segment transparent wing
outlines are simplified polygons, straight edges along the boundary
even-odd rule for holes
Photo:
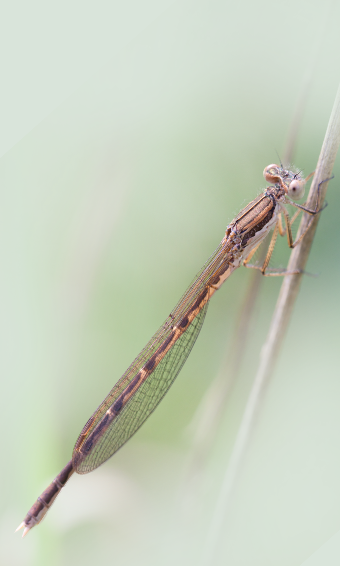
[[[122,410],[116,417],[89,454],[75,467],[77,472],[83,474],[92,471],[108,459],[135,433],[157,406],[168,390],[181,370],[188,357],[202,327],[207,309],[207,302],[194,320],[149,376]]]
[[[199,297],[206,287],[208,282],[214,284],[214,277],[218,277],[220,272],[225,271],[229,258],[230,244],[223,240],[215,251],[202,268],[184,294],[163,325],[162,325],[119,380],[113,387],[109,393],[87,422],[81,432],[75,445],[72,458],[74,468],[79,471],[82,467],[79,461],[79,448],[88,435],[105,417],[106,411],[111,407],[124,391],[133,381],[140,370],[160,347],[168,340],[172,332],[172,327],[180,323],[186,313]]]

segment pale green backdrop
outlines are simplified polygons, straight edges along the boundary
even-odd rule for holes
[[[192,447],[192,417],[217,373],[233,331],[250,272],[240,268],[213,299],[198,342],[172,390],[143,428],[112,460],[90,475],[73,477],[42,524],[23,540],[13,532],[37,497],[70,458],[74,442],[87,419],[174,306],[197,271],[217,246],[231,218],[264,187],[262,170],[283,152],[293,113],[312,60],[314,65],[294,162],[308,174],[315,166],[340,77],[339,4],[303,0],[240,2],[205,0],[122,2],[68,0],[49,3],[34,0],[12,2],[1,8],[1,222],[1,433],[0,562],[5,566],[199,565],[216,499],[255,371],[281,281],[265,279],[240,376],[198,482],[185,474]],[[232,566],[315,566],[340,564],[340,500],[339,243],[340,169],[338,161],[307,268],[319,277],[305,277],[283,349],[259,419],[214,563]],[[284,264],[289,256],[283,250],[274,261]]]

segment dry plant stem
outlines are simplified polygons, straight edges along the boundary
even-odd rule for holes
[[[250,437],[271,372],[287,329],[292,311],[298,292],[301,281],[301,275],[284,277],[279,296],[272,319],[267,339],[262,349],[260,363],[247,403],[227,469],[211,524],[204,559],[204,564],[214,564],[216,548],[221,537],[222,529],[230,497],[233,491],[240,468],[249,443]],[[322,206],[326,193],[328,182],[320,182],[330,178],[338,149],[340,140],[340,86],[336,97],[307,202],[307,207],[314,208],[317,200],[318,187],[320,187],[320,201]],[[292,252],[287,269],[292,270],[303,270],[306,264],[320,215],[316,215],[311,227],[302,241]],[[303,231],[309,219],[305,213],[300,225],[298,235]]]
[[[286,166],[292,162],[293,153],[296,143],[297,138],[299,133],[304,111],[312,82],[316,79],[316,65],[328,31],[330,18],[332,17],[336,4],[336,0],[329,0],[328,7],[326,2],[322,20],[319,23],[319,28],[317,36],[313,42],[309,58],[302,79],[302,86],[299,93],[294,112],[292,121],[288,133],[286,146],[282,158],[282,163],[286,165]]]
[[[204,464],[216,433],[219,427],[230,395],[241,369],[241,365],[248,342],[251,321],[263,280],[262,274],[256,270],[252,270],[244,299],[235,326],[233,340],[216,378],[204,397],[189,427],[193,431],[193,448],[189,458],[188,467],[186,475],[186,483],[192,482],[193,476],[202,470]],[[296,145],[297,138],[300,128],[313,76],[314,63],[316,59],[314,52],[304,75],[296,103],[295,110],[290,125],[283,155],[283,164],[287,166],[292,160]],[[257,261],[261,265],[265,258],[267,245],[261,245],[262,254]]]
[[[265,381],[269,376],[282,342],[283,337],[286,331],[302,279],[301,275],[284,278],[266,342],[263,348],[258,375],[262,374]],[[340,141],[340,87],[339,87],[320,155],[307,202],[307,207],[311,208],[315,207],[319,184],[321,198],[320,205],[324,202],[328,182],[322,182],[331,177],[334,164]],[[311,227],[301,242],[292,252],[287,269],[292,270],[304,270],[309,254],[320,215],[317,215],[314,219]],[[297,238],[305,228],[308,222],[308,217],[306,213],[301,222]]]

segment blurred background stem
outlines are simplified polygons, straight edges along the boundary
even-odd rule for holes
[[[272,319],[268,335],[262,350],[258,371],[251,389],[233,449],[217,501],[208,538],[205,557],[205,564],[214,564],[215,551],[222,531],[222,526],[244,457],[247,451],[258,412],[284,337],[286,333],[301,282],[303,276],[299,275],[284,277],[279,296]],[[314,208],[317,200],[318,189],[320,186],[320,207],[323,204],[329,180],[331,176],[340,141],[340,86],[339,86],[313,180],[307,200],[307,208]],[[304,270],[310,251],[320,215],[316,215],[308,232],[299,245],[292,251],[287,270]],[[309,216],[305,213],[301,221],[297,237],[304,231],[309,220]]]

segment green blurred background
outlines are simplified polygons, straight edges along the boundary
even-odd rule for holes
[[[250,272],[240,268],[213,299],[199,340],[173,388],[148,422],[114,458],[90,475],[73,477],[42,524],[23,540],[13,532],[37,497],[70,458],[75,441],[86,420],[170,312],[190,281],[219,243],[231,218],[265,186],[261,171],[283,153],[292,117],[311,62],[315,65],[293,161],[307,173],[314,170],[340,77],[339,3],[329,6],[320,0],[236,2],[211,0],[98,2],[20,0],[1,6],[2,109],[1,114],[1,267],[2,305],[0,562],[5,566],[137,565],[199,564],[219,489],[257,365],[281,282],[267,278],[263,283],[249,347],[218,432],[197,481],[186,472],[192,452],[192,418],[225,358]],[[338,224],[340,167],[338,160],[308,265],[317,278],[305,277],[284,345],[253,436],[215,559],[215,564],[277,566],[340,564],[340,504],[339,245]],[[289,256],[284,246],[274,260],[284,264]]]

